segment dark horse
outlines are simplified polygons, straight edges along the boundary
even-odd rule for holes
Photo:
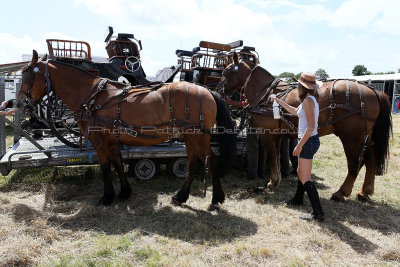
[[[350,195],[356,178],[361,167],[365,164],[366,168],[365,179],[361,190],[356,197],[361,201],[367,201],[373,193],[375,175],[382,175],[386,170],[389,153],[389,140],[392,128],[391,115],[391,106],[387,96],[381,92],[370,88],[363,84],[348,80],[326,81],[318,91],[320,111],[318,134],[321,136],[333,133],[341,139],[347,159],[348,173],[346,178],[340,189],[332,195],[332,199],[342,201]],[[250,126],[263,129],[262,140],[267,156],[267,161],[271,170],[271,179],[267,186],[272,189],[278,187],[280,180],[279,155],[281,139],[285,137],[297,138],[297,117],[291,117],[287,114],[283,114],[282,119],[273,119],[272,105],[269,101],[269,95],[273,93],[284,100],[290,105],[297,107],[300,103],[296,87],[280,81],[264,69],[252,63],[238,60],[237,55],[233,55],[234,61],[224,71],[218,89],[222,94],[231,95],[236,91],[240,90],[242,98],[250,104],[247,108],[250,114]]]
[[[122,199],[127,199],[131,193],[131,188],[124,174],[120,145],[125,144],[131,146],[149,146],[164,142],[172,138],[178,134],[182,134],[185,142],[188,161],[188,174],[181,188],[173,197],[173,203],[178,204],[184,203],[189,197],[190,187],[194,177],[193,171],[195,165],[201,161],[205,164],[212,178],[213,194],[210,209],[216,208],[223,202],[225,198],[220,179],[235,148],[235,137],[227,131],[218,135],[220,147],[220,157],[215,156],[210,145],[212,126],[217,123],[218,128],[230,129],[234,127],[224,100],[217,93],[211,92],[205,88],[184,82],[156,85],[150,88],[140,87],[126,87],[126,85],[103,79],[71,65],[44,58],[38,61],[38,55],[35,50],[31,61],[23,70],[22,85],[17,98],[19,105],[28,105],[36,103],[44,97],[48,91],[53,90],[71,110],[75,112],[80,127],[81,135],[88,138],[96,151],[99,159],[104,185],[104,194],[100,200],[103,205],[109,205],[114,198],[115,194],[110,174],[112,162],[120,180],[121,190],[118,196]]]

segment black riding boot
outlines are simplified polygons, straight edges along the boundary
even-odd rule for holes
[[[288,206],[299,206],[303,205],[303,198],[305,190],[305,189],[301,181],[298,178],[297,188],[295,194],[295,196],[291,199],[286,202]]]
[[[324,213],[322,207],[317,190],[314,183],[311,181],[307,181],[304,185],[304,187],[310,200],[313,211],[311,214],[307,214],[303,216],[300,217],[300,218],[308,220],[314,219],[322,223],[325,219]]]

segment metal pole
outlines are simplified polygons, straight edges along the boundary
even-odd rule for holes
[[[396,111],[395,110],[395,97],[397,80],[394,80],[393,87],[392,100],[392,104],[391,102],[392,106],[392,112]]]
[[[0,119],[1,123],[3,123],[5,122],[15,129],[15,130],[20,132],[23,136],[40,150],[46,150],[42,146],[31,137],[30,137],[28,133],[27,133],[17,125],[16,125],[5,117],[4,115],[0,115]],[[52,153],[44,152],[50,159],[52,157],[51,154]]]
[[[0,124],[0,152],[1,158],[6,152],[6,129],[4,121],[1,121]],[[1,77],[0,78],[0,103],[4,101],[5,95],[5,77],[3,76]]]
[[[14,124],[15,124],[20,127],[21,127],[22,115],[22,113],[19,109],[16,113],[15,111],[14,120]],[[18,93],[21,87],[21,79],[18,79],[18,81],[14,81],[14,84],[16,91],[15,99],[17,99]],[[18,142],[21,137],[21,133],[14,128],[14,144]]]

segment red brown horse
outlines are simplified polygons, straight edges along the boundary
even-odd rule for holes
[[[71,110],[76,113],[82,136],[86,136],[91,142],[98,155],[104,186],[104,193],[100,200],[103,205],[107,205],[111,203],[115,195],[110,174],[112,162],[120,180],[121,190],[118,196],[122,199],[127,199],[131,193],[131,188],[124,174],[120,148],[120,144],[125,144],[131,146],[149,146],[164,142],[179,133],[183,134],[188,160],[188,174],[181,188],[173,197],[173,203],[180,204],[188,199],[193,176],[194,166],[200,161],[206,164],[212,178],[213,188],[213,194],[210,209],[218,208],[219,203],[223,203],[225,197],[220,181],[220,177],[223,173],[236,146],[234,135],[225,132],[217,136],[220,142],[220,157],[215,156],[210,145],[210,136],[214,122],[221,128],[233,130],[233,123],[229,115],[229,111],[223,99],[216,93],[211,92],[205,88],[184,82],[178,82],[170,84],[164,84],[151,88],[134,88],[111,81],[107,81],[71,65],[47,59],[39,60],[35,50],[31,62],[23,70],[22,85],[17,98],[19,104],[39,102],[49,90],[53,90]]]
[[[366,168],[365,179],[361,190],[356,197],[361,201],[367,201],[373,193],[375,175],[381,175],[385,172],[389,151],[389,138],[392,130],[390,102],[385,94],[354,81],[347,80],[327,81],[318,91],[320,111],[318,134],[321,136],[333,133],[341,139],[347,159],[348,173],[346,178],[340,189],[332,195],[332,199],[342,201],[351,194],[352,189],[360,168],[365,164]],[[228,95],[240,90],[242,97],[248,101],[251,115],[250,126],[263,129],[262,139],[267,156],[267,160],[271,171],[271,178],[267,186],[271,188],[276,188],[280,181],[279,153],[281,138],[297,138],[297,117],[284,116],[281,120],[273,119],[272,106],[268,99],[270,94],[277,94],[290,105],[297,107],[300,103],[296,87],[291,87],[287,84],[278,80],[266,70],[249,62],[239,61],[237,55],[234,55],[234,62],[225,69],[219,85],[219,91]]]

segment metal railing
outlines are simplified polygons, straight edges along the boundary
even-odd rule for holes
[[[56,39],[47,39],[46,41],[48,46],[49,55],[57,57],[66,58],[79,58],[83,59],[92,60],[91,54],[91,50],[90,46],[87,42],[81,41],[62,40]]]

